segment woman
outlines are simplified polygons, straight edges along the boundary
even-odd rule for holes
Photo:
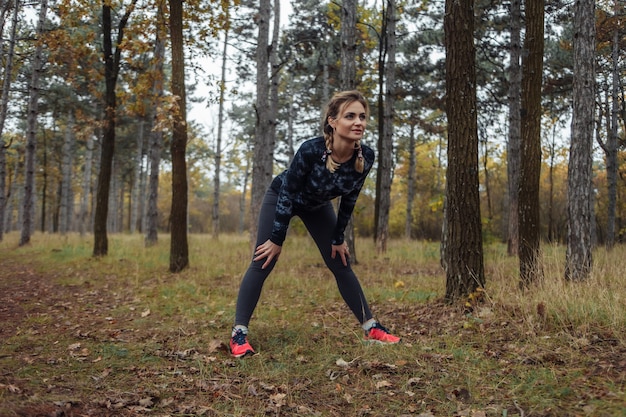
[[[359,282],[349,263],[349,250],[344,238],[344,230],[352,214],[357,198],[374,161],[374,151],[361,143],[369,114],[369,104],[357,90],[337,93],[329,102],[324,120],[323,136],[305,141],[298,150],[289,168],[275,178],[266,193],[260,210],[257,237],[257,244],[252,261],[242,281],[237,301],[235,323],[231,334],[230,347],[233,357],[241,357],[255,353],[247,338],[249,321],[260,297],[263,283],[275,265],[280,254],[292,216],[299,216],[317,245],[326,264],[335,277],[341,295],[362,326],[367,340],[383,343],[396,343],[400,341],[374,319]],[[342,198],[336,215],[331,202],[336,197]]]

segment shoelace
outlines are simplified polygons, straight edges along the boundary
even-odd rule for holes
[[[235,334],[232,338],[235,344],[242,345],[246,343],[246,334],[239,330]]]

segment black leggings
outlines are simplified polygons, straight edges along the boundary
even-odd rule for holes
[[[335,277],[341,295],[348,306],[361,324],[373,317],[360,284],[350,265],[344,266],[339,255],[331,259],[332,234],[337,219],[331,201],[322,207],[313,211],[300,211],[294,214],[300,217],[316,244],[327,266]],[[260,297],[264,282],[276,264],[276,258],[264,269],[261,268],[266,259],[262,259],[256,262],[252,261],[242,280],[238,296],[236,310],[235,325],[241,325],[248,326],[251,317]],[[278,196],[276,192],[269,188],[265,195],[260,212],[259,218],[256,247],[268,240],[271,235]]]

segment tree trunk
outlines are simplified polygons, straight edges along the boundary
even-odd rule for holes
[[[376,181],[376,250],[378,254],[386,253],[389,234],[389,214],[391,202],[391,190],[393,163],[393,131],[395,83],[395,58],[396,48],[395,25],[395,0],[386,0],[386,9],[383,13],[383,45],[381,45],[380,74],[380,80],[381,88],[379,104],[379,111],[382,116],[378,119],[380,124],[378,146],[378,163]]]
[[[40,6],[37,28],[37,35],[39,39],[35,48],[32,63],[32,71],[29,89],[29,94],[27,124],[27,139],[25,159],[25,169],[23,210],[22,227],[19,245],[22,246],[30,242],[30,238],[34,228],[34,221],[35,165],[37,124],[40,76],[43,71],[43,66],[44,62],[43,53],[44,43],[40,40],[44,32],[44,25],[46,20],[47,8],[47,0],[42,0]]]
[[[409,153],[409,166],[407,178],[407,204],[405,224],[405,239],[411,239],[412,235],[413,213],[412,208],[415,197],[415,182],[416,160],[415,148],[416,144],[415,135],[415,124],[412,120],[410,123],[410,129],[408,149]]]
[[[121,55],[120,45],[123,41],[124,31],[130,15],[133,10],[137,0],[133,0],[119,22],[118,35],[114,51],[111,37],[112,33],[111,7],[108,2],[104,2],[102,8],[103,42],[103,57],[105,65],[105,113],[100,158],[100,162],[94,221],[94,242],[93,257],[104,256],[108,254],[108,247],[107,226],[109,203],[109,195],[115,143],[116,109],[116,87]]]
[[[608,195],[607,216],[607,228],[606,245],[607,249],[611,250],[615,244],[616,224],[617,196],[618,158],[619,141],[618,128],[618,118],[620,110],[619,96],[620,82],[620,70],[619,66],[620,54],[620,40],[619,25],[616,24],[613,30],[612,47],[612,52],[611,56],[612,64],[612,75],[610,119],[607,114],[607,139],[606,144],[600,143],[604,151],[605,155],[607,175],[607,191]],[[614,11],[614,16],[618,17],[619,11],[619,0],[615,0]],[[597,141],[601,142],[599,136]]]
[[[341,58],[340,77],[342,90],[352,90],[357,87],[356,76],[356,24],[357,0],[346,0],[342,2],[341,27],[340,31],[341,43]],[[359,264],[355,244],[355,239],[353,214],[345,228],[344,235],[344,240],[348,246],[350,255],[350,260],[353,265]]]
[[[158,240],[158,207],[157,203],[158,197],[159,169],[161,157],[161,151],[163,144],[163,134],[162,130],[158,125],[158,120],[159,116],[157,112],[160,100],[163,96],[164,86],[163,87],[164,77],[163,67],[165,52],[165,45],[164,38],[166,37],[165,10],[165,0],[159,0],[158,5],[156,31],[156,36],[154,50],[154,70],[155,76],[152,87],[152,108],[154,125],[150,135],[149,156],[150,172],[149,176],[147,209],[145,229],[145,237],[144,244],[146,248],[155,245]]]
[[[340,56],[341,62],[340,72],[341,90],[352,90],[357,88],[356,75],[356,51],[357,47],[356,40],[357,0],[343,0],[341,8],[341,26],[340,30],[341,46],[341,52]]]
[[[174,114],[174,120],[173,135],[171,143],[172,169],[172,200],[170,220],[171,225],[170,272],[180,272],[189,265],[187,231],[188,185],[187,181],[186,152],[187,137],[186,116],[185,68],[184,59],[183,30],[183,0],[169,0],[170,10],[170,31],[172,54],[172,93],[177,99],[177,108]]]
[[[269,92],[270,88],[269,81],[269,22],[271,14],[271,0],[260,0],[257,22],[259,26],[256,55],[257,68],[256,81],[256,113],[257,117],[255,131],[255,139],[253,153],[252,186],[251,193],[251,218],[253,222],[257,221],[261,204],[266,190],[270,184],[273,176],[274,137],[270,135],[272,123],[269,106]],[[257,228],[250,227],[250,246],[253,247],[256,241]]]
[[[470,294],[478,288],[485,286],[479,192],[478,163],[478,148],[475,64],[473,0],[446,0],[444,23],[446,55],[446,108],[448,123],[448,154],[446,200],[446,235],[444,239],[444,263],[446,271],[446,301],[450,303]]]
[[[9,47],[5,58],[4,79],[2,85],[2,93],[0,99],[0,241],[2,241],[4,236],[6,213],[7,200],[6,189],[7,164],[6,157],[6,150],[8,147],[3,138],[4,127],[6,121],[10,87],[12,82],[11,74],[13,73],[13,66],[17,27],[20,2],[19,0],[15,0],[13,13],[11,33],[9,41]],[[9,1],[4,5],[3,12],[3,18],[9,7]]]
[[[134,160],[134,169],[131,188],[129,230],[132,235],[136,232],[139,218],[141,213],[140,209],[141,205],[140,191],[142,187],[142,168],[145,125],[146,123],[145,118],[142,117],[137,124],[138,131],[136,138],[136,152]]]
[[[595,83],[595,0],[577,0],[575,4],[574,21],[575,32],[573,45],[574,59],[572,132],[568,173],[568,239],[567,243],[565,276],[566,280],[579,281],[586,280],[591,272],[592,262],[591,230],[593,197],[592,188],[592,148],[594,127]]]
[[[518,198],[520,170],[521,112],[521,81],[522,77],[520,61],[521,55],[521,13],[520,0],[511,0],[510,33],[510,55],[508,99],[509,109],[509,133],[507,145],[507,167],[509,204],[508,213],[509,217],[508,224],[507,253],[511,256],[517,256],[519,252],[519,217],[518,212],[519,202]]]
[[[524,45],[522,71],[522,100],[521,115],[522,139],[520,157],[519,214],[519,233],[520,287],[525,287],[542,277],[542,268],[540,264],[540,224],[539,185],[541,165],[541,100],[543,65],[544,35],[544,0],[527,0],[526,5],[526,35]]]
[[[74,117],[71,111],[68,115],[68,121],[65,133],[65,138],[62,149],[62,164],[61,168],[62,176],[61,182],[59,232],[65,235],[70,229],[71,216],[72,210],[71,205],[73,205],[71,189],[72,181],[72,171],[74,136],[73,127],[74,129]]]
[[[214,188],[214,195],[212,211],[212,235],[213,239],[219,239],[220,219],[219,213],[220,203],[220,175],[222,152],[222,144],[223,124],[225,100],[226,80],[227,57],[229,34],[229,28],[227,27],[224,33],[224,42],[222,60],[221,77],[220,94],[218,116],[218,121],[217,138],[215,147]]]
[[[87,229],[89,217],[88,216],[88,207],[89,197],[91,194],[91,182],[93,155],[94,140],[93,139],[93,132],[88,132],[86,138],[82,186],[82,190],[80,203],[79,226],[79,232],[81,236],[85,235]]]

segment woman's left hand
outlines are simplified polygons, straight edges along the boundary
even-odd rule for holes
[[[334,260],[336,256],[338,253],[340,257],[344,266],[347,266],[347,259],[350,257],[349,250],[347,243],[344,241],[342,244],[338,245],[332,245],[332,249],[331,256]]]

